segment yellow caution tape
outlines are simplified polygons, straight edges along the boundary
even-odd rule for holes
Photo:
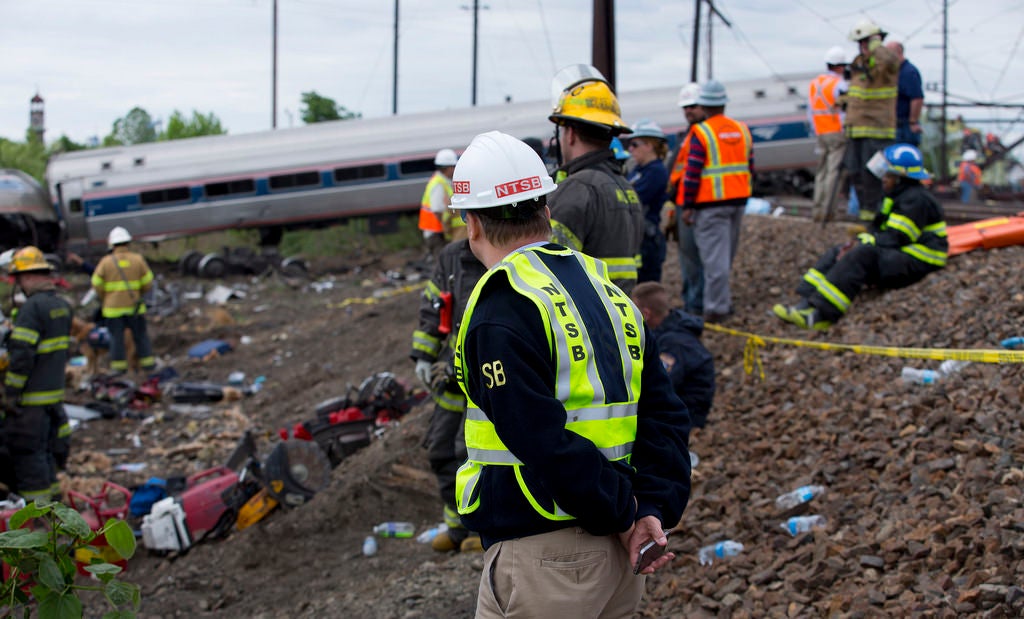
[[[713,323],[705,323],[705,328],[713,331],[747,338],[744,351],[744,370],[750,375],[757,368],[763,380],[764,372],[759,353],[759,349],[767,343],[779,344],[830,351],[852,352],[858,354],[936,360],[958,360],[983,363],[1024,363],[1024,350],[976,349],[957,349],[894,347],[831,343],[766,336],[728,328]]]
[[[374,304],[383,299],[419,290],[426,286],[426,281],[390,290],[377,291],[371,297],[355,298],[348,298],[339,303],[327,303],[328,307],[334,309],[340,309],[351,305],[364,304]]]

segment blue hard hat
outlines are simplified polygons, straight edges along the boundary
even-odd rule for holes
[[[883,152],[887,167],[886,172],[918,180],[926,180],[931,177],[925,169],[922,154],[918,148],[910,144],[899,143],[887,147]]]
[[[625,160],[630,158],[628,151],[624,147],[621,141],[617,136],[611,139],[610,148],[613,152],[616,159],[619,160]]]
[[[702,84],[696,102],[697,104],[703,106],[724,106],[728,101],[725,87],[721,82],[712,79]]]

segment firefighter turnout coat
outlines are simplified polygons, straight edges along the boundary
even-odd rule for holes
[[[567,163],[557,176],[566,175],[554,192],[548,195],[548,204],[551,212],[552,242],[600,259],[607,264],[611,280],[628,294],[636,283],[645,224],[642,204],[633,187],[621,173],[621,168],[610,149],[602,149],[581,156]]]
[[[93,273],[91,283],[103,304],[102,314],[106,318],[145,314],[146,308],[141,296],[151,288],[154,276],[147,263],[141,255],[131,251],[125,246],[116,246],[112,252],[102,258]]]

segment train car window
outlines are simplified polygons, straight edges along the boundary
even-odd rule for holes
[[[107,171],[112,169],[113,165],[111,161],[106,161],[101,163],[101,170]]]
[[[421,175],[426,175],[434,172],[436,168],[433,162],[433,158],[421,159],[402,161],[399,166],[400,174],[404,176]]]
[[[204,190],[206,197],[217,197],[234,194],[254,193],[255,189],[255,182],[251,179],[239,179],[237,180],[205,184]]]
[[[754,95],[755,99],[765,99],[767,94],[765,90],[761,90],[759,89],[754,91]]]
[[[296,173],[273,176],[269,177],[270,190],[277,190],[286,189],[303,186],[318,185],[322,182],[319,173],[314,171]]]
[[[190,197],[190,192],[187,186],[154,190],[140,193],[140,204],[144,206],[161,203],[189,201]]]
[[[141,157],[139,158],[135,158],[132,164],[136,167],[140,167],[145,165],[145,159]]]
[[[382,164],[372,164],[345,168],[336,168],[333,172],[334,181],[339,183],[343,182],[376,178],[383,178],[386,174],[385,166]]]
[[[68,208],[71,213],[80,213],[83,209],[82,204],[82,200],[78,198],[75,198],[70,200],[68,204]]]

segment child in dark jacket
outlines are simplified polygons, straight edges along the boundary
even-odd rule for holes
[[[704,325],[703,320],[680,309],[670,309],[668,291],[658,282],[644,282],[637,285],[632,292],[631,297],[640,310],[656,339],[661,360],[671,380],[674,390],[687,407],[694,427],[704,427],[712,404],[715,390],[715,377],[713,357],[700,340]]]

